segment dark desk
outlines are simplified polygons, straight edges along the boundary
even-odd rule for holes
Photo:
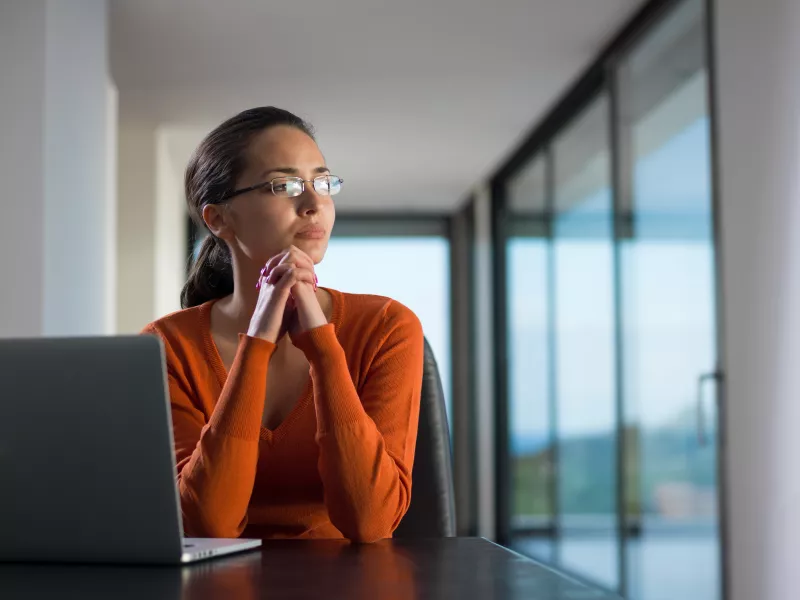
[[[149,567],[16,565],[0,564],[0,598],[7,600],[44,598],[182,600],[281,598],[337,598],[381,600],[385,599],[452,598],[548,600],[608,600],[614,597],[558,575],[549,569],[483,539],[452,538],[431,540],[388,540],[370,545],[354,545],[338,541],[270,541],[259,551],[216,559],[184,567]]]

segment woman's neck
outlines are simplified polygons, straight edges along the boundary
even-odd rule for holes
[[[247,331],[249,324],[257,303],[259,291],[256,287],[259,279],[261,267],[257,266],[247,259],[241,259],[237,256],[233,256],[233,265],[234,293],[225,300],[224,309],[230,319],[234,321],[239,331]]]

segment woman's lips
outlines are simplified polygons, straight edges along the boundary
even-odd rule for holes
[[[306,228],[298,232],[295,237],[302,239],[314,240],[323,239],[325,238],[326,233],[324,229],[319,227],[309,227],[311,228]]]

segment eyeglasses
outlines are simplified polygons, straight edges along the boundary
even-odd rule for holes
[[[295,177],[287,176],[275,178],[269,181],[257,184],[249,187],[238,189],[223,197],[220,202],[248,192],[260,189],[267,188],[276,196],[285,197],[296,197],[302,194],[305,190],[305,183],[312,183],[316,193],[327,196],[333,196],[339,193],[341,190],[343,179],[337,176],[327,174],[318,176],[310,180],[304,180],[299,177]]]

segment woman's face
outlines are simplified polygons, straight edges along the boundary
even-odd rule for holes
[[[295,197],[274,196],[270,186],[240,195],[218,208],[217,222],[221,217],[223,228],[216,234],[257,264],[262,264],[291,245],[296,246],[308,254],[315,263],[319,263],[325,254],[335,218],[335,208],[331,197],[318,194],[309,180],[320,175],[329,173],[324,158],[314,140],[298,129],[288,126],[274,126],[256,135],[251,142],[246,159],[247,166],[236,183],[236,189],[244,188],[280,177],[293,176],[307,180],[302,194]]]

